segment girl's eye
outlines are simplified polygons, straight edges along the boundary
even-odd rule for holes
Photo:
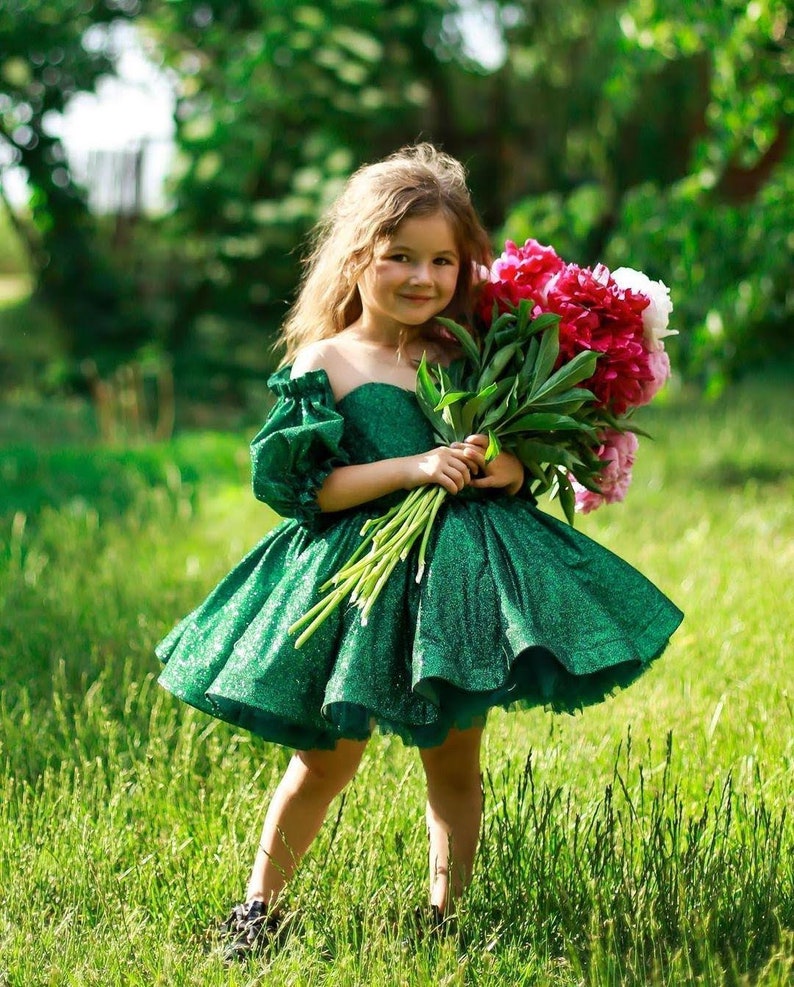
[[[411,261],[411,259],[406,253],[396,253],[388,255],[388,259],[400,263],[406,263]],[[438,257],[433,259],[433,264],[437,266],[446,266],[452,264],[453,262],[450,258],[444,257]]]

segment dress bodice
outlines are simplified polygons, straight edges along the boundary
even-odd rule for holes
[[[357,387],[337,402],[337,410],[344,417],[345,427],[341,443],[352,463],[358,464],[423,453],[438,444],[429,421],[422,412],[413,392],[399,386],[380,382],[370,382]]]

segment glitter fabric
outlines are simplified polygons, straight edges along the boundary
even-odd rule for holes
[[[187,703],[275,742],[300,749],[333,747],[338,738],[364,739],[376,728],[398,734],[407,744],[425,747],[440,744],[449,729],[480,722],[490,708],[542,705],[567,712],[594,703],[635,679],[664,648],[683,616],[677,607],[638,571],[588,537],[538,510],[524,498],[471,490],[446,500],[430,540],[427,571],[417,586],[413,558],[399,564],[363,627],[356,607],[340,607],[299,651],[286,629],[319,599],[316,590],[358,546],[363,519],[383,512],[401,493],[345,512],[322,514],[314,497],[327,474],[337,466],[421,453],[437,444],[412,392],[386,383],[365,383],[335,404],[326,373],[316,370],[293,380],[284,369],[269,380],[279,400],[252,445],[254,494],[286,516],[156,648],[166,666],[159,682]]]

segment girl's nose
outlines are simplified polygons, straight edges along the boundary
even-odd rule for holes
[[[430,265],[426,264],[416,264],[411,275],[411,282],[417,284],[428,284],[432,283],[432,279]]]

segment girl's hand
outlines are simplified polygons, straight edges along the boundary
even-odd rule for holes
[[[506,451],[501,451],[491,462],[484,466],[484,476],[471,480],[471,486],[479,488],[505,489],[510,495],[514,495],[520,490],[524,480],[524,469],[519,459],[514,455]],[[487,450],[488,442],[488,435],[476,434],[466,438],[465,443],[467,447],[480,449],[482,454]]]
[[[427,484],[437,484],[443,487],[451,494],[456,494],[472,481],[472,476],[485,468],[485,461],[483,451],[478,444],[467,442],[438,447],[418,456],[406,457],[405,461],[406,473],[404,487],[408,489]]]

